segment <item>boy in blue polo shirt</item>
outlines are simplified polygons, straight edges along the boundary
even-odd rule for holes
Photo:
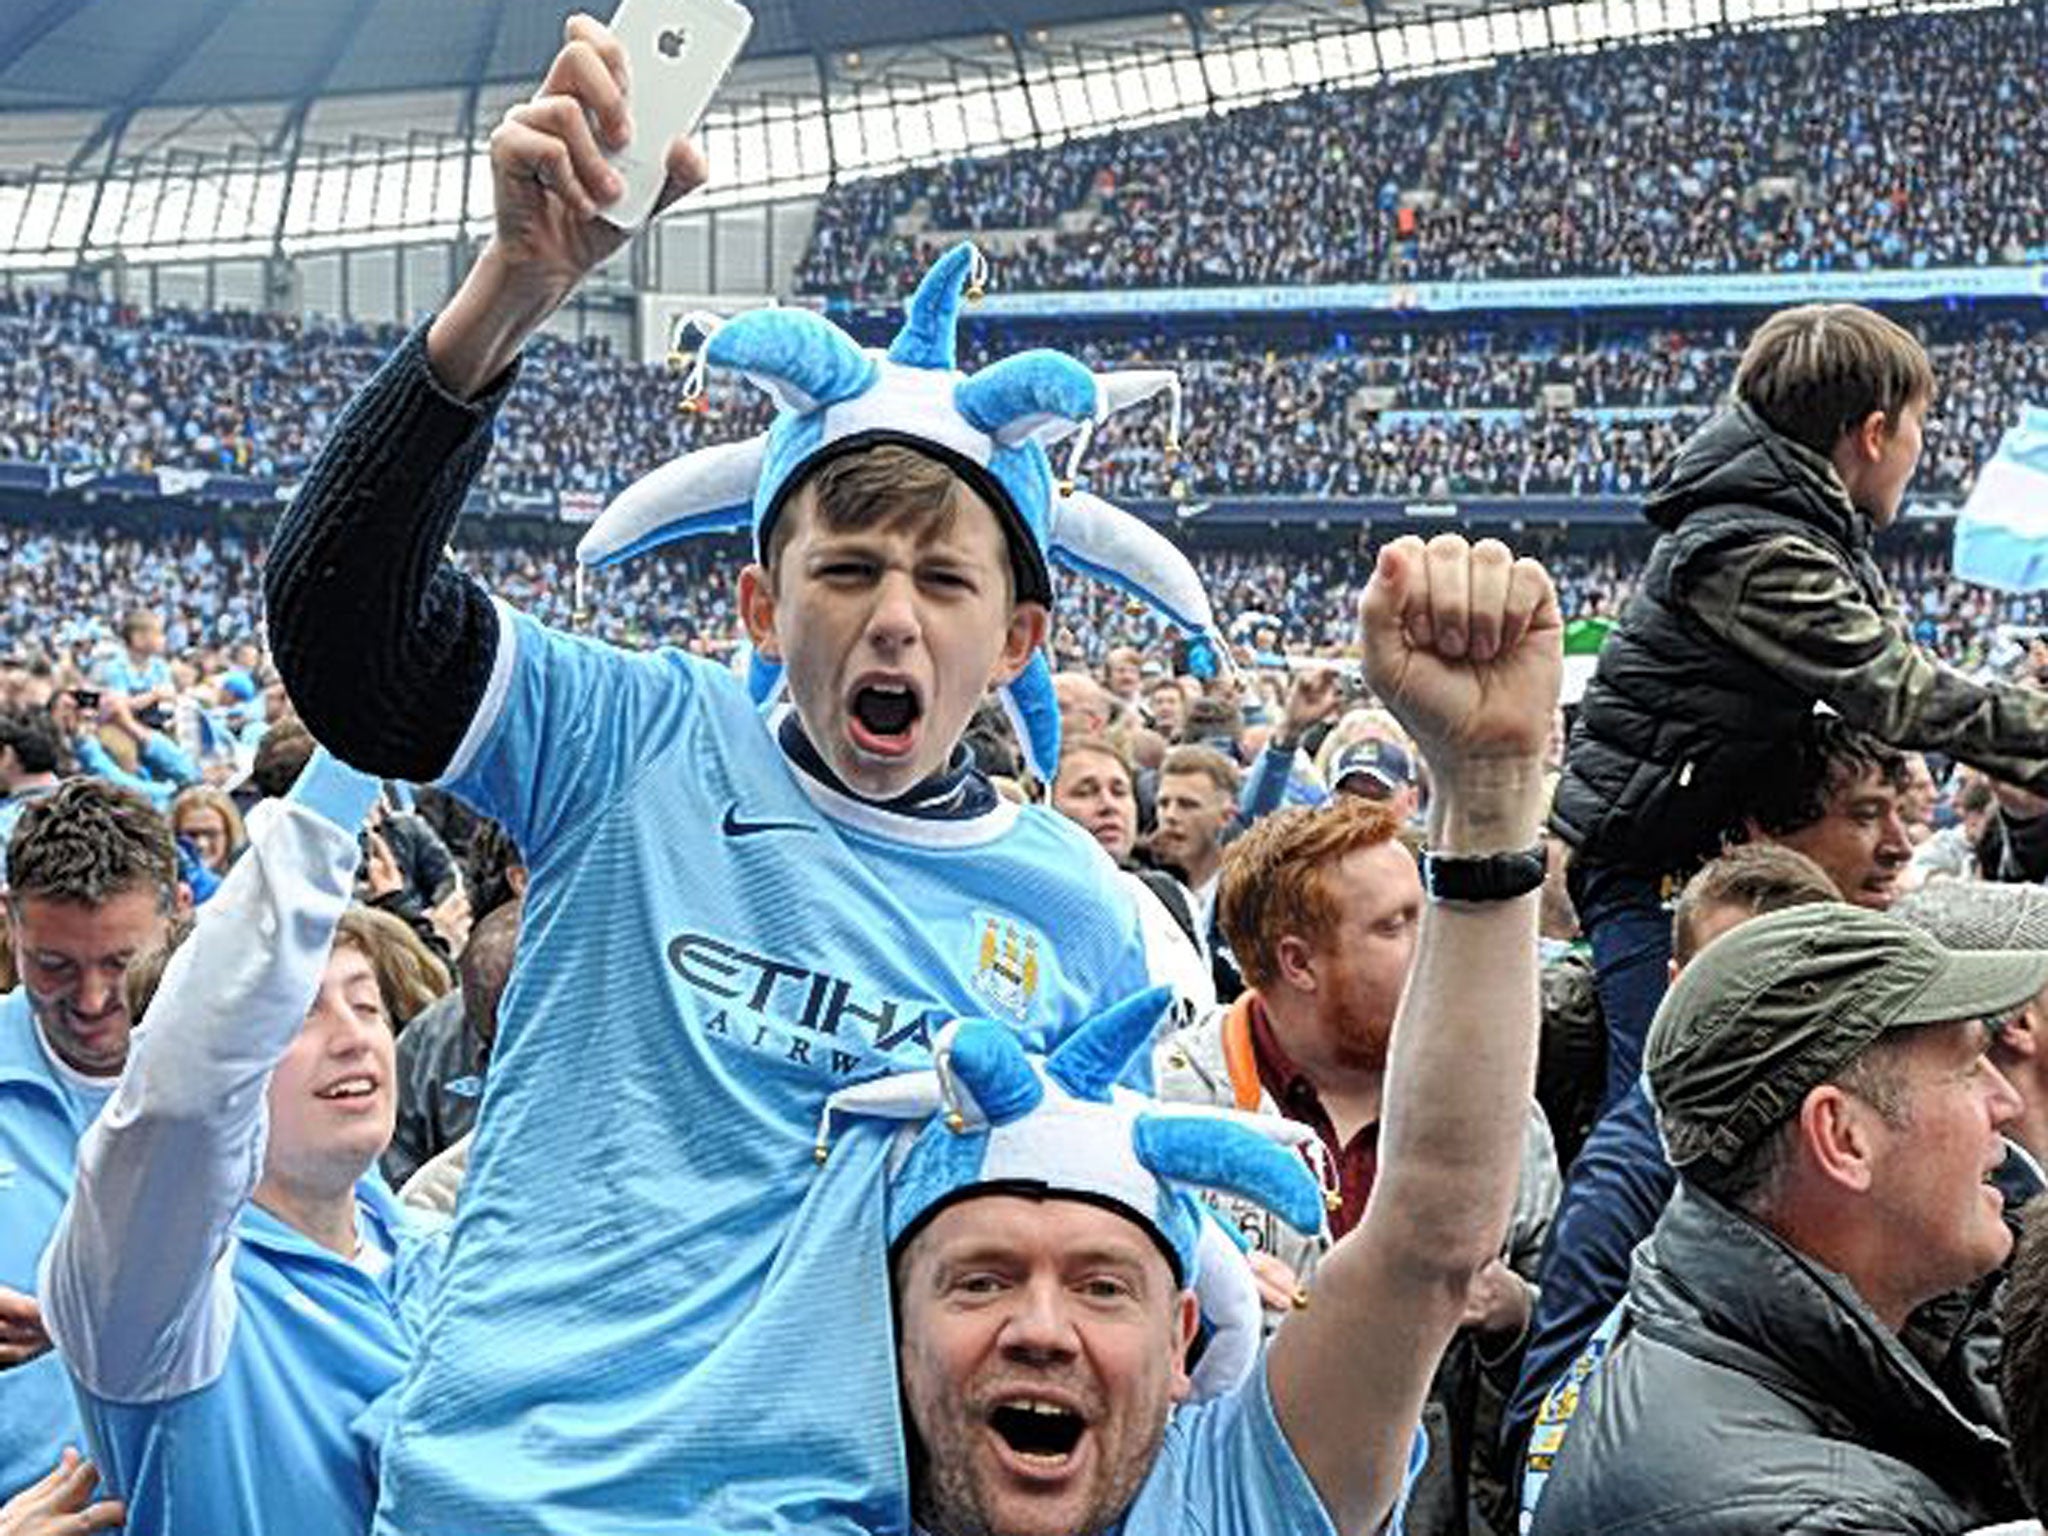
[[[143,958],[129,973],[130,1008],[148,1011],[114,1098],[80,1143],[76,1184],[41,1268],[46,1324],[78,1389],[102,1477],[127,1506],[130,1536],[206,1531],[360,1536],[375,1502],[375,1426],[364,1415],[410,1360],[417,1315],[431,1286],[436,1252],[372,1170],[392,1131],[397,1093],[392,1032],[366,947],[372,930],[348,909],[358,857],[356,837],[380,785],[319,754],[284,801],[268,801],[251,815],[251,844],[181,945]]]

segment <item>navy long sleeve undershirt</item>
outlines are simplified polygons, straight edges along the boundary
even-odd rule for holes
[[[433,378],[426,359],[424,322],[351,400],[280,525],[263,577],[271,650],[289,695],[311,733],[334,754],[365,772],[417,782],[430,782],[445,769],[485,693],[495,652],[498,625],[487,594],[441,555],[471,485],[489,453],[492,418],[516,377],[516,363],[473,402],[456,400]]]

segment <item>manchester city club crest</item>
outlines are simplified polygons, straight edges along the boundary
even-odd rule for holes
[[[1012,919],[977,913],[978,949],[976,968],[971,981],[972,988],[992,1006],[997,1015],[1022,1023],[1039,988],[1042,938],[1036,931]]]

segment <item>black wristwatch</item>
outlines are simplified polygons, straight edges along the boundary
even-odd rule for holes
[[[1510,900],[1540,889],[1546,877],[1547,863],[1544,849],[1540,844],[1525,850],[1478,856],[1462,856],[1425,852],[1421,861],[1421,877],[1426,892],[1432,900],[1481,903]]]

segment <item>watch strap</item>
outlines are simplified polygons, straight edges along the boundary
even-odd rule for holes
[[[1424,889],[1431,899],[1440,901],[1485,902],[1512,900],[1541,888],[1547,875],[1547,864],[1544,847],[1540,843],[1528,849],[1475,856],[1451,855],[1426,851],[1420,864]]]

